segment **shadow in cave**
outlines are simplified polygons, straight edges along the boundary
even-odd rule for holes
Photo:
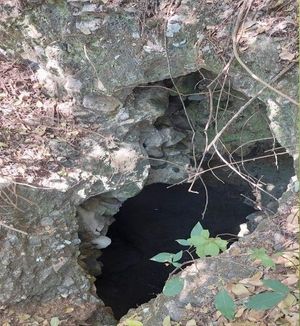
[[[219,183],[214,186],[208,187],[209,201],[205,218],[201,219],[205,203],[205,192],[201,182],[197,181],[194,188],[199,194],[188,192],[189,184],[178,185],[167,189],[168,184],[158,183],[147,186],[136,196],[127,200],[115,216],[116,220],[109,229],[108,235],[112,240],[112,244],[104,250],[100,260],[103,264],[102,274],[96,280],[97,293],[107,306],[111,307],[117,319],[121,318],[128,310],[148,301],[162,291],[164,284],[173,268],[148,260],[159,252],[177,252],[183,248],[174,240],[188,237],[193,226],[199,221],[203,227],[210,230],[211,236],[227,233],[238,235],[240,229],[239,225],[246,222],[246,216],[254,212],[253,208],[243,203],[243,198],[240,194],[245,192],[245,187],[241,187]],[[187,256],[182,259],[186,261],[191,257]],[[233,236],[221,236],[226,239]]]

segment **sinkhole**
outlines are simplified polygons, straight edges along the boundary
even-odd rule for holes
[[[142,179],[138,180],[116,173],[116,183],[104,193],[91,197],[80,205],[77,210],[80,244],[79,264],[90,274],[94,276],[97,293],[106,306],[111,307],[116,318],[120,319],[128,310],[148,301],[162,291],[164,284],[173,268],[150,260],[150,258],[161,252],[176,253],[183,248],[174,240],[188,238],[191,230],[196,223],[200,222],[204,228],[209,230],[211,237],[219,236],[231,243],[238,240],[239,236],[253,231],[260,219],[276,212],[278,205],[277,201],[286,189],[290,179],[294,175],[293,160],[275,138],[270,128],[265,105],[258,100],[231,125],[226,130],[215,144],[217,150],[213,149],[203,154],[206,144],[221,130],[247,99],[244,95],[228,86],[215,85],[212,103],[210,96],[204,95],[208,86],[215,77],[208,72],[202,71],[177,78],[135,88],[115,119],[118,123],[116,132],[117,136],[139,148],[143,155],[142,160],[147,160],[149,168],[146,174],[140,174]],[[192,189],[197,193],[189,192],[191,177],[201,160],[201,179],[197,179]],[[194,253],[184,253],[182,261],[189,261]]]
[[[169,187],[169,184],[159,183],[148,185],[136,196],[125,201],[120,210],[115,216],[115,221],[110,227],[107,235],[112,241],[111,245],[104,249],[100,260],[103,265],[102,273],[96,280],[97,293],[107,306],[111,307],[116,318],[122,317],[128,310],[148,301],[162,291],[164,284],[173,268],[150,260],[155,255],[161,252],[168,252],[175,253],[183,249],[175,240],[188,238],[191,230],[196,223],[200,221],[204,229],[208,229],[213,237],[218,236],[231,241],[235,241],[240,229],[240,224],[246,223],[246,216],[254,212],[254,208],[244,203],[240,193],[245,191],[244,187],[227,185],[220,182],[214,186],[206,186],[206,192],[201,181],[197,181],[193,188],[199,194],[188,192],[189,184],[183,184]],[[208,202],[204,218],[201,217],[205,209],[206,193],[208,194]],[[191,260],[190,255],[186,253],[181,261]]]

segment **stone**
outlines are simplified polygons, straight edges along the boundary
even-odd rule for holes
[[[73,314],[75,324],[82,324],[96,309],[90,277],[78,264],[79,247],[77,209],[87,200],[102,193],[110,193],[121,202],[136,195],[145,184],[155,180],[174,181],[185,176],[183,168],[179,173],[173,170],[175,166],[154,170],[147,159],[147,153],[142,145],[143,131],[154,124],[179,129],[185,136],[172,145],[164,148],[173,150],[174,163],[186,163],[187,157],[178,153],[186,153],[177,146],[185,141],[187,146],[191,139],[184,115],[172,112],[163,119],[164,125],[158,121],[168,110],[170,98],[178,95],[171,82],[166,86],[163,81],[172,78],[188,107],[193,125],[198,126],[194,145],[199,156],[205,147],[203,131],[209,112],[207,102],[199,94],[224,67],[223,59],[232,56],[232,48],[228,46],[228,37],[232,32],[233,20],[225,15],[232,12],[232,2],[213,2],[177,1],[174,7],[162,8],[167,3],[161,0],[160,15],[154,12],[151,18],[131,1],[104,1],[102,5],[89,1],[50,1],[32,0],[24,1],[6,0],[0,4],[0,55],[6,59],[11,58],[15,61],[29,59],[33,67],[38,67],[31,77],[38,79],[43,92],[69,104],[57,106],[57,113],[73,119],[80,135],[69,143],[57,138],[45,142],[46,149],[51,149],[51,159],[45,158],[43,169],[29,176],[25,169],[23,175],[10,182],[0,180],[0,192],[5,191],[12,203],[19,203],[15,208],[0,196],[0,212],[5,225],[13,227],[20,231],[14,231],[4,226],[0,228],[1,238],[0,259],[5,268],[0,269],[0,305],[28,309],[65,298],[76,301],[86,311]],[[267,88],[259,97],[257,102],[236,119],[221,137],[230,153],[243,144],[243,155],[256,147],[249,140],[273,137],[291,154],[286,176],[294,173],[291,167],[298,156],[298,144],[296,127],[297,105]],[[255,25],[243,31],[246,50],[238,49],[241,58],[258,77],[268,82],[288,65],[280,58],[281,49],[289,47],[292,37],[284,37],[275,33],[255,33]],[[186,269],[187,289],[185,298],[196,305],[212,298],[205,297],[219,280],[213,276],[220,272],[225,281],[238,275],[231,262],[219,264],[214,260],[205,260],[205,264],[198,263],[202,279],[197,279],[194,268]],[[252,98],[263,86],[235,60],[229,68],[228,78],[233,96]],[[162,318],[177,309],[184,315],[182,298],[173,300],[159,296],[153,303],[145,306],[146,310],[138,310],[145,319],[145,326],[162,324]],[[298,70],[295,64],[280,80],[272,82],[272,86],[296,100],[298,91]],[[227,109],[222,104],[217,127],[219,131],[244,102],[233,101]],[[278,211],[288,210],[292,200],[287,193]],[[244,255],[236,263],[247,267],[241,277],[252,273]],[[165,23],[162,17],[167,17],[167,41],[157,28]],[[149,153],[159,155],[160,147],[150,147]],[[208,74],[199,79],[198,68],[204,68]],[[212,139],[216,131],[212,125],[207,136]],[[8,171],[21,171],[23,162],[19,164]],[[145,29],[141,29],[141,21],[135,17],[145,17]],[[207,35],[212,32],[216,42],[210,42]],[[103,319],[112,315],[100,309]],[[1,118],[13,111],[6,107]],[[295,21],[287,31],[294,34]],[[165,144],[170,144],[175,141],[169,137]],[[199,105],[190,108],[188,101]],[[63,312],[56,317],[65,319]],[[258,8],[260,17],[266,15]],[[194,289],[194,284],[203,284],[198,288]],[[9,309],[2,309],[1,313],[6,314]],[[201,314],[201,318],[207,318],[208,314]],[[205,320],[201,323],[205,325],[211,321]],[[5,172],[11,178],[15,174]],[[269,204],[263,195],[263,203]],[[101,232],[108,228],[106,223]],[[285,189],[284,185],[276,195]]]
[[[111,239],[105,236],[100,236],[92,240],[92,244],[94,244],[95,245],[97,249],[103,249],[107,247],[111,244]]]
[[[170,128],[163,128],[159,130],[159,132],[162,138],[162,142],[164,147],[169,147],[174,145],[178,143],[186,137],[187,136],[183,133],[175,130],[176,129]]]
[[[107,96],[105,96],[97,94],[87,94],[89,95],[85,95],[83,99],[83,103],[82,103],[85,108],[90,109],[96,112],[101,113],[109,113],[114,111],[121,105],[120,101],[115,98]]]

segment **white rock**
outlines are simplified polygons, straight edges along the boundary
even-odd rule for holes
[[[105,236],[101,236],[97,238],[92,240],[91,243],[95,245],[97,249],[103,249],[107,247],[111,244],[111,239],[109,237]]]
[[[240,232],[238,233],[238,237],[243,237],[248,234],[250,233],[248,228],[247,223],[242,223],[244,224],[240,224]]]

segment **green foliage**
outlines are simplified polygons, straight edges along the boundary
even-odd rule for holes
[[[198,222],[191,232],[190,237],[187,241],[191,246],[195,247],[196,251],[196,254],[201,258],[207,256],[215,256],[219,254],[221,250],[222,251],[226,250],[227,246],[227,241],[223,240],[222,239],[218,237],[214,238],[210,238],[209,235],[210,235],[208,230],[203,229],[200,223]]]
[[[176,242],[178,242],[180,245],[185,246],[190,246],[189,242],[185,239],[177,239]]]
[[[214,256],[218,255],[220,251],[226,250],[227,246],[227,241],[223,240],[220,237],[212,238],[209,237],[209,231],[204,229],[198,221],[191,231],[189,239],[177,239],[176,241],[180,244],[184,246],[194,247],[196,250],[196,254],[200,257],[210,256]],[[183,265],[179,261],[183,255],[183,251],[180,251],[174,254],[172,253],[164,252],[160,253],[151,258],[150,260],[161,263],[165,263],[170,264],[177,268],[181,267]],[[182,290],[183,286],[183,281],[180,277],[176,277],[167,281],[164,287],[163,292],[166,296],[174,296],[178,294]]]
[[[271,288],[274,291],[268,291],[254,295],[250,298],[246,304],[246,307],[250,309],[259,310],[264,310],[269,309],[274,307],[280,302],[285,299],[285,298],[289,292],[289,288],[283,284],[279,281],[275,280],[268,279],[264,280],[263,279],[263,284],[267,287]]]
[[[271,288],[274,291],[285,294],[287,295],[289,292],[289,288],[285,285],[280,282],[281,281],[269,279],[265,279],[264,281],[263,279],[263,284],[267,287]]]
[[[60,321],[58,317],[52,317],[50,321],[50,326],[58,326],[60,323]]]
[[[275,263],[274,262],[269,256],[264,248],[255,248],[250,251],[252,259],[256,259],[260,260],[263,266],[268,267],[274,268],[275,267]]]
[[[283,294],[278,292],[274,292],[268,291],[270,292],[265,292],[252,296],[246,304],[246,307],[250,309],[259,310],[264,310],[269,309],[275,306],[287,296]]]
[[[200,223],[199,221],[193,228],[191,231],[190,236],[193,237],[191,236],[196,236],[200,234],[203,230],[203,228],[201,224]]]
[[[167,296],[174,296],[178,294],[182,291],[184,284],[184,280],[179,277],[176,277],[169,279],[166,283],[163,289],[163,294]]]
[[[214,301],[216,309],[220,311],[224,317],[225,316],[227,319],[231,320],[234,319],[235,312],[236,308],[235,304],[232,298],[225,289],[223,289],[219,291],[215,298],[215,301]]]
[[[196,255],[201,258],[207,256],[217,256],[221,251],[225,251],[227,247],[227,242],[218,237],[214,238],[210,238],[210,232],[204,229],[199,222],[192,228],[189,239],[177,239],[176,242],[183,246],[195,247]],[[263,282],[264,286],[269,288],[273,291],[267,291],[251,296],[245,305],[248,309],[263,310],[272,308],[285,299],[289,292],[289,288],[277,280],[265,279]],[[226,290],[222,289],[217,294],[214,301],[216,309],[221,312],[221,314],[230,320],[234,319],[236,308],[234,301]],[[183,266],[179,262],[183,255],[183,251],[180,251],[175,254],[171,253],[163,252],[151,258],[151,260],[162,263],[169,263],[175,267],[179,267]],[[169,296],[174,296],[178,294],[182,291],[184,284],[184,280],[179,277],[173,277],[166,282],[163,291],[164,295]],[[275,264],[264,248],[255,248],[250,251],[251,258],[260,260],[263,266],[274,268]],[[137,324],[131,324],[128,326],[140,326]]]
[[[160,253],[157,255],[151,258],[150,260],[157,262],[164,263],[168,263],[174,266],[175,267],[180,267],[181,265],[181,264],[177,262],[182,258],[183,252],[184,251],[180,251],[176,253],[176,254],[164,252]]]

